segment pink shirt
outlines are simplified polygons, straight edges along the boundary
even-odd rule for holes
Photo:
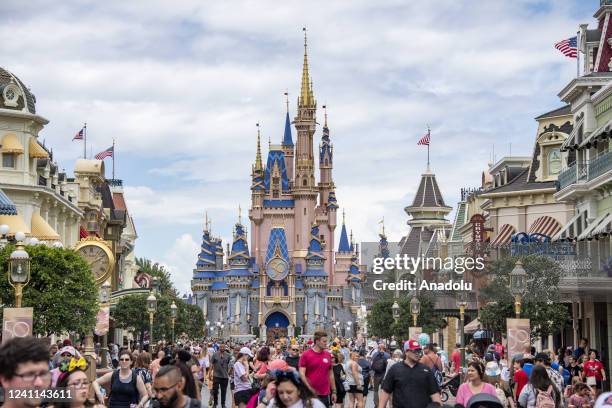
[[[474,395],[471,390],[468,383],[464,383],[459,386],[456,398],[456,404],[460,404],[466,407],[470,398]],[[488,383],[482,383],[483,387],[482,388],[481,393],[486,393],[496,397],[496,391],[494,386]]]
[[[325,396],[331,394],[331,387],[329,379],[329,374],[332,367],[332,357],[330,353],[324,350],[320,352],[317,352],[312,348],[305,351],[300,358],[299,363],[300,368],[304,367],[306,370],[306,377],[312,388],[316,391],[317,395]]]

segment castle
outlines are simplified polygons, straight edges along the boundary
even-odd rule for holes
[[[208,220],[204,228],[201,249],[193,274],[192,289],[195,301],[202,309],[207,323],[208,336],[258,337],[269,340],[285,336],[312,335],[317,329],[349,336],[357,335],[363,312],[362,288],[365,266],[359,265],[357,245],[349,241],[343,217],[339,243],[336,250],[334,233],[336,229],[338,206],[333,178],[333,164],[334,152],[330,137],[326,112],[318,154],[319,182],[315,178],[315,160],[313,140],[317,124],[316,119],[317,105],[309,72],[306,35],[305,34],[303,65],[297,115],[291,123],[288,106],[282,141],[279,145],[270,144],[265,168],[262,159],[259,129],[257,133],[256,155],[251,174],[250,245],[247,236],[247,232],[239,217],[225,264],[222,242],[211,235]],[[293,142],[292,123],[298,136]]]

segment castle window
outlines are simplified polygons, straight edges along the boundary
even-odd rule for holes
[[[280,181],[279,177],[273,177],[272,180],[273,184],[278,185]]]
[[[13,153],[2,153],[2,167],[9,168],[15,168],[15,154]]]
[[[551,150],[548,155],[548,174],[551,175],[558,175],[561,169],[561,155],[560,150],[561,149],[557,148]]]
[[[279,191],[277,190],[273,190],[272,193],[272,197],[275,198],[279,198]]]
[[[307,180],[305,179],[303,179],[303,186],[307,186]]]
[[[304,208],[304,215],[307,215],[307,210],[308,209]]]

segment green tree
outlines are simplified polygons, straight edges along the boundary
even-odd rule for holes
[[[561,270],[558,264],[549,258],[540,256],[529,256],[521,258],[525,270],[527,274],[527,285],[525,293],[522,297],[522,304],[521,317],[530,319],[531,332],[532,338],[545,337],[558,331],[567,325],[570,316],[566,305],[560,302],[558,286],[561,276]],[[486,271],[491,277],[490,284],[481,290],[481,297],[488,303],[480,310],[480,320],[484,327],[499,333],[506,333],[506,318],[514,317],[514,299],[510,292],[509,285],[511,272],[519,258],[505,258],[492,263]]]
[[[31,260],[31,277],[29,283],[23,290],[22,307],[34,307],[33,333],[37,335],[47,336],[54,333],[76,332],[82,334],[91,331],[95,324],[95,318],[98,311],[98,288],[89,266],[74,250],[62,248],[51,248],[44,245],[25,246]],[[0,302],[5,306],[10,307],[14,305],[14,291],[8,282],[8,259],[15,246],[9,245],[0,251]]]
[[[407,339],[409,335],[409,329],[413,323],[413,318],[410,312],[410,305],[411,297],[403,296],[397,300],[400,307],[400,314],[396,323],[393,317],[392,306],[395,299],[383,299],[374,304],[368,317],[368,324],[369,332],[374,335],[379,337],[388,338],[394,335],[399,338]],[[423,292],[417,296],[421,304],[420,311],[417,320],[417,325],[422,328],[423,332],[432,333],[444,327],[446,323],[443,318],[435,313],[435,305],[433,297]]]
[[[177,297],[178,293],[173,285],[169,271],[166,270],[165,267],[156,262],[154,264],[151,260],[144,258],[136,258],[136,263],[142,272],[146,273],[154,277],[159,278],[160,290],[159,288],[161,294],[173,297]]]

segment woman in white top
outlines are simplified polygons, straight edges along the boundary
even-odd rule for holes
[[[283,371],[277,370],[272,373],[277,379],[267,387],[265,396],[256,408],[325,408],[325,405],[315,397],[313,393],[303,384],[297,371]]]
[[[253,357],[251,350],[247,347],[240,348],[240,350],[233,368],[234,399],[234,403],[240,408],[244,408],[249,401],[251,394],[251,383],[249,377],[249,357]]]
[[[346,375],[349,386],[348,396],[349,394],[349,408],[363,408],[363,384],[364,384],[361,366],[358,364],[359,354],[358,352],[350,352],[350,359],[347,365]]]

